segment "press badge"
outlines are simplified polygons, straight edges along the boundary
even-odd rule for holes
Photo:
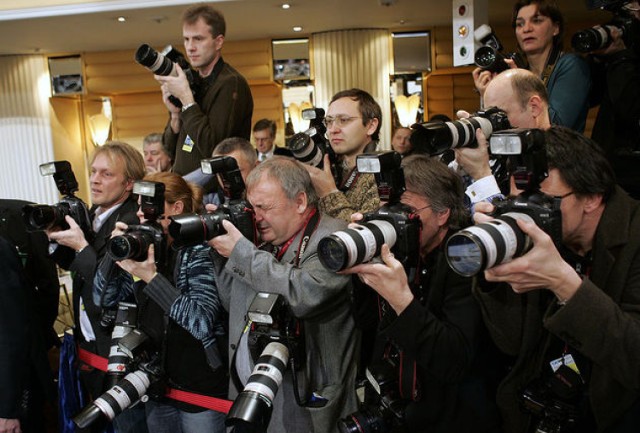
[[[185,141],[182,147],[182,149],[183,151],[191,153],[193,149],[195,143],[194,142],[190,137],[188,134],[185,139]]]
[[[570,368],[578,374],[581,374],[574,359],[571,354],[567,354],[562,357],[554,360],[550,362],[550,366],[555,373],[563,364]]]

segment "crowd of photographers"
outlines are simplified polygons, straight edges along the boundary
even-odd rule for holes
[[[90,162],[91,208],[74,195],[78,185],[67,161],[41,165],[42,174],[52,174],[64,199],[54,206],[26,204],[22,210],[27,228],[47,233],[51,260],[73,273],[73,306],[82,407],[63,407],[61,415],[74,431],[159,432],[387,432],[635,432],[640,424],[640,253],[640,209],[635,159],[639,153],[638,59],[640,7],[637,1],[600,2],[615,14],[612,22],[574,36],[576,50],[589,54],[593,73],[581,57],[562,52],[563,19],[556,7],[543,0],[517,2],[512,20],[523,57],[501,55],[495,35],[484,33],[483,62],[473,75],[484,105],[478,113],[459,112],[457,121],[434,120],[395,132],[392,152],[376,153],[383,110],[369,93],[356,88],[336,93],[327,107],[305,111],[311,127],[287,141],[290,156],[273,156],[274,124],[258,121],[259,152],[247,141],[252,103],[245,80],[219,57],[226,27],[220,14],[208,6],[191,7],[184,16],[185,48],[195,70],[173,68],[174,53],[164,74],[147,45],[136,52],[136,59],[157,74],[170,115],[166,132],[145,138],[144,157],[127,143],[111,142],[95,150]],[[8,293],[27,281],[18,259],[1,239]],[[20,405],[1,403],[0,431],[20,432]],[[19,329],[30,320],[17,296],[6,311],[7,329]],[[589,97],[601,102],[592,140],[582,135]],[[9,355],[27,359],[28,351],[3,336]],[[9,398],[18,399],[21,383],[10,382]],[[456,155],[448,167],[443,153]],[[598,91],[588,92],[597,76]],[[485,60],[493,55],[500,68]]]

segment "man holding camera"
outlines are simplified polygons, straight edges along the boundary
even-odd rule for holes
[[[235,136],[249,139],[251,128],[251,118],[253,110],[253,102],[250,89],[244,77],[222,59],[221,52],[225,37],[226,26],[224,18],[221,13],[209,5],[199,4],[188,8],[183,15],[183,36],[186,53],[192,66],[204,80],[202,94],[194,95],[184,72],[176,66],[177,76],[153,76],[161,85],[163,100],[170,113],[170,119],[164,133],[163,141],[171,153],[174,161],[173,171],[183,175],[199,167],[201,159],[208,158],[217,144],[225,138]],[[168,99],[171,95],[180,100],[181,108],[175,105]]]
[[[332,149],[339,157],[340,170],[342,174],[341,184],[337,186],[332,173],[328,155],[324,156],[324,170],[305,165],[310,174],[319,199],[319,209],[331,217],[342,219],[348,222],[354,212],[371,212],[379,207],[379,200],[374,175],[359,173],[356,167],[356,155],[375,151],[379,139],[382,117],[381,108],[369,93],[359,89],[351,89],[336,93],[330,102],[324,122]]]
[[[78,224],[69,216],[65,217],[70,229],[47,232],[50,240],[54,242],[50,246],[51,257],[61,267],[75,273],[73,279],[73,309],[75,322],[74,336],[80,348],[88,353],[108,357],[111,339],[111,332],[101,328],[100,323],[102,312],[100,305],[94,305],[92,293],[94,275],[99,261],[106,252],[106,246],[117,221],[133,224],[138,220],[136,214],[139,204],[132,196],[133,182],[144,177],[144,161],[138,150],[123,142],[110,142],[95,150],[90,165],[91,169],[90,182],[92,206],[90,210],[93,226],[93,239],[87,239]],[[83,383],[91,397],[96,397],[102,393],[104,373],[93,366],[81,354],[81,359],[84,363],[80,368]],[[117,432],[135,431],[121,428]]]
[[[285,306],[301,323],[302,334],[297,342],[304,345],[303,359],[295,359],[303,368],[293,373],[288,367],[273,403],[269,432],[337,432],[337,419],[356,410],[355,380],[359,335],[355,330],[349,307],[350,278],[324,269],[317,257],[318,240],[329,234],[346,227],[346,223],[321,214],[317,207],[317,197],[308,173],[300,162],[282,156],[275,156],[259,164],[247,177],[247,198],[255,211],[255,222],[263,244],[258,248],[240,233],[235,226],[226,219],[221,223],[227,233],[213,238],[209,243],[216,251],[214,258],[220,296],[229,313],[230,366],[244,387],[252,369],[251,347],[252,331],[247,322],[248,309],[258,292],[278,294],[285,302]],[[240,390],[232,381],[230,397],[234,399]],[[296,395],[295,386],[301,395]]]
[[[603,147],[614,169],[619,184],[634,198],[640,199],[640,177],[638,167],[640,163],[640,5],[638,1],[625,1],[623,6],[620,5],[621,13],[628,17],[624,29],[614,25],[607,25],[606,29],[611,40],[610,44],[606,47],[591,53],[593,84],[591,95],[592,103],[600,105],[591,137]]]
[[[541,192],[561,200],[562,230],[562,245],[555,245],[550,236],[534,224],[518,220],[518,227],[533,241],[533,247],[523,256],[485,271],[486,281],[474,286],[474,294],[480,302],[484,319],[497,345],[504,353],[515,357],[514,365],[499,387],[497,401],[503,415],[505,431],[514,432],[536,431],[635,432],[640,422],[640,358],[637,348],[640,343],[640,322],[638,312],[640,288],[640,205],[615,185],[614,174],[602,151],[594,142],[567,128],[554,126],[544,132],[549,175],[541,184]],[[492,206],[483,204],[486,211]]]
[[[419,240],[419,271],[414,281],[409,281],[404,266],[391,252],[387,244],[382,245],[381,262],[360,264],[342,272],[356,275],[375,291],[361,291],[357,308],[362,324],[366,323],[365,301],[369,311],[378,312],[376,340],[368,369],[378,379],[377,372],[396,364],[386,378],[397,382],[391,392],[392,398],[405,407],[404,419],[398,420],[404,431],[417,432],[496,432],[498,425],[497,408],[491,403],[500,364],[490,356],[492,349],[479,309],[471,294],[471,279],[454,273],[447,264],[444,254],[444,245],[450,234],[468,225],[469,217],[463,203],[463,193],[460,179],[440,161],[424,155],[412,155],[402,160],[406,185],[406,190],[399,199],[422,223]],[[365,402],[365,409],[371,403]]]

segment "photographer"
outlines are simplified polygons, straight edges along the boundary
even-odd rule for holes
[[[487,86],[484,97],[485,102],[488,107],[497,107],[505,112],[512,127],[517,128],[531,128],[548,129],[551,125],[548,108],[548,99],[546,90],[542,81],[531,72],[523,69],[509,69],[497,75]],[[496,198],[504,196],[500,190],[507,192],[510,188],[507,180],[502,179],[502,189],[498,184],[497,180],[492,174],[492,168],[489,163],[488,140],[479,129],[476,133],[478,143],[478,147],[464,147],[455,149],[456,161],[454,168],[460,168],[473,180],[468,185],[465,192],[472,204],[482,201],[491,201]]]
[[[116,221],[135,222],[137,205],[132,196],[133,182],[144,177],[144,162],[140,152],[124,142],[109,142],[95,150],[90,163],[91,170],[90,181],[92,206],[90,212],[93,224],[93,239],[86,239],[80,227],[70,216],[65,217],[70,229],[46,232],[50,240],[56,242],[50,244],[51,257],[60,267],[73,271],[73,299],[74,337],[80,348],[89,353],[105,357],[109,354],[111,335],[100,327],[101,307],[93,303],[92,284],[97,265],[106,252],[106,246]],[[80,356],[80,378],[89,396],[96,397],[102,393],[104,373],[90,364],[91,361]],[[131,420],[130,430],[126,420],[127,426],[117,424],[121,421],[116,420],[117,432],[138,431],[135,426],[138,421]]]
[[[533,248],[524,255],[508,263],[499,265],[485,271],[486,281],[474,286],[474,293],[480,303],[484,319],[495,342],[504,353],[516,357],[514,366],[499,387],[497,400],[503,416],[505,432],[528,432],[534,426],[542,430],[544,426],[552,431],[607,432],[635,432],[640,421],[639,365],[640,327],[637,314],[640,261],[640,206],[615,185],[614,175],[603,153],[594,142],[567,128],[554,126],[545,132],[548,176],[541,184],[541,191],[560,200],[562,219],[562,245],[555,245],[548,234],[534,224],[518,220],[518,226],[533,240]],[[522,403],[528,411],[519,410]]]
[[[117,292],[121,300],[133,293],[138,307],[138,328],[150,336],[153,349],[161,354],[162,379],[173,387],[200,394],[221,398],[225,398],[227,394],[226,360],[220,351],[226,348],[226,317],[219,300],[208,246],[202,244],[178,249],[172,247],[172,239],[168,237],[165,251],[158,251],[150,244],[146,259],[142,261],[127,259],[115,263],[126,272],[111,273],[108,279],[100,275],[96,276],[94,291],[98,297],[104,292]],[[185,403],[153,396],[145,405],[149,431],[156,433],[194,433],[209,432],[224,433],[224,414]],[[146,176],[143,180],[164,183],[164,215],[158,221],[166,235],[170,216],[200,211],[202,193],[199,187],[189,184],[175,173],[157,173]],[[126,224],[118,223],[113,236],[121,235],[128,229]],[[166,265],[160,269],[155,260],[161,257],[166,257]],[[132,275],[140,279],[144,284],[135,285]],[[145,216],[139,211],[140,222],[145,223]]]
[[[348,269],[343,273],[356,274],[382,298],[386,301],[393,311],[387,310],[380,319],[372,361],[374,366],[387,358],[395,350],[403,353],[403,367],[412,366],[409,370],[400,369],[399,382],[406,384],[407,377],[417,374],[416,394],[405,396],[407,404],[401,430],[388,431],[425,432],[480,432],[497,431],[498,422],[497,410],[492,403],[493,397],[492,375],[498,374],[498,362],[489,356],[492,348],[482,324],[481,314],[471,294],[471,279],[458,276],[447,265],[443,252],[443,246],[450,233],[469,224],[469,219],[463,203],[462,186],[458,177],[441,162],[423,155],[413,155],[402,160],[407,190],[401,195],[401,202],[410,207],[423,223],[420,238],[420,271],[415,281],[408,281],[404,267],[390,252],[387,244],[382,247],[382,263],[364,263]],[[378,311],[378,302],[374,299],[369,308]],[[364,307],[359,305],[358,310],[363,311]]]
[[[590,137],[602,146],[615,172],[619,183],[633,198],[640,199],[640,177],[638,169],[640,162],[640,8],[638,1],[626,2],[622,8],[633,17],[627,29],[629,34],[623,35],[618,27],[609,26],[611,42],[606,48],[591,53],[593,81],[594,85],[591,96],[593,104],[601,104]],[[627,40],[630,46],[624,45]]]
[[[588,65],[578,55],[562,52],[562,45],[564,30],[564,21],[561,13],[555,4],[546,0],[521,0],[514,5],[512,23],[520,51],[525,55],[529,70],[542,79],[549,96],[549,114],[553,123],[570,127],[580,132],[584,131],[589,107],[589,93],[591,82]],[[476,68],[473,72],[474,83],[481,96],[484,96],[486,87],[496,74],[489,71]],[[507,60],[511,68],[517,68],[513,60]],[[490,107],[488,103],[484,100],[484,107]]]
[[[331,146],[340,159],[342,177],[341,183],[338,187],[332,175],[328,154],[324,158],[324,170],[309,166],[305,166],[309,172],[319,199],[319,210],[332,217],[348,221],[354,212],[368,212],[379,208],[379,199],[374,177],[370,174],[361,174],[356,169],[356,155],[376,150],[382,119],[381,108],[369,93],[359,89],[351,89],[339,92],[332,97],[324,122]]]
[[[221,51],[225,38],[226,25],[223,15],[208,4],[200,4],[189,7],[184,13],[182,18],[184,46],[192,67],[196,69],[204,81],[203,94],[194,96],[184,72],[177,66],[178,76],[153,76],[161,85],[163,100],[170,113],[170,119],[164,133],[163,142],[169,150],[174,162],[173,171],[183,175],[199,167],[201,159],[210,157],[215,146],[224,138],[237,136],[249,139],[251,128],[251,118],[253,110],[253,102],[250,89],[244,77],[221,58]],[[171,95],[179,99],[183,107],[177,107],[167,98]]]
[[[214,256],[218,284],[222,301],[229,312],[229,331],[231,368],[236,370],[240,381],[245,384],[252,368],[248,345],[251,333],[246,326],[248,307],[258,292],[276,293],[282,297],[304,330],[301,343],[306,347],[302,370],[294,374],[304,375],[305,389],[299,391],[313,396],[301,407],[295,397],[293,374],[289,367],[284,374],[283,382],[274,399],[271,420],[268,427],[268,432],[337,432],[337,419],[356,410],[355,379],[359,338],[349,311],[350,278],[324,269],[318,258],[317,247],[319,240],[330,233],[346,227],[346,223],[323,215],[317,208],[317,197],[309,175],[301,163],[285,157],[275,156],[259,164],[247,177],[247,198],[254,208],[256,225],[263,244],[258,248],[241,234],[227,219],[221,222],[227,233],[213,238],[209,243],[218,252]],[[235,398],[239,390],[232,384],[229,397]]]

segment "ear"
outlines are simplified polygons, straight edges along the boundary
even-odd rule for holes
[[[133,190],[134,182],[136,182],[132,179],[127,179],[126,184],[125,190],[129,192],[130,192]]]
[[[225,40],[225,39],[224,35],[221,34],[216,37],[215,37],[214,41],[216,50],[217,51],[221,49]]]
[[[450,215],[450,209],[446,209],[445,211],[437,213],[435,213],[438,226],[438,227],[442,227],[446,225],[449,219]]]
[[[180,200],[177,201],[171,205],[171,210],[173,215],[178,215],[183,213],[184,211],[184,202]]]
[[[557,36],[558,35],[560,30],[559,29],[559,25],[556,23],[554,23],[554,25],[553,36]]]
[[[299,192],[295,199],[296,205],[296,211],[300,214],[304,213],[306,211],[308,202],[308,198],[305,192]]]
[[[528,104],[528,108],[530,111],[533,117],[537,119],[542,113],[544,109],[543,107],[542,100],[539,95],[534,95],[529,98]]]
[[[372,136],[375,132],[379,124],[379,120],[380,119],[374,118],[369,121],[369,125],[367,127],[367,134],[368,136]]]
[[[582,197],[583,205],[583,209],[584,213],[590,214],[599,209],[603,204],[603,196],[600,194],[595,194],[591,195]]]

